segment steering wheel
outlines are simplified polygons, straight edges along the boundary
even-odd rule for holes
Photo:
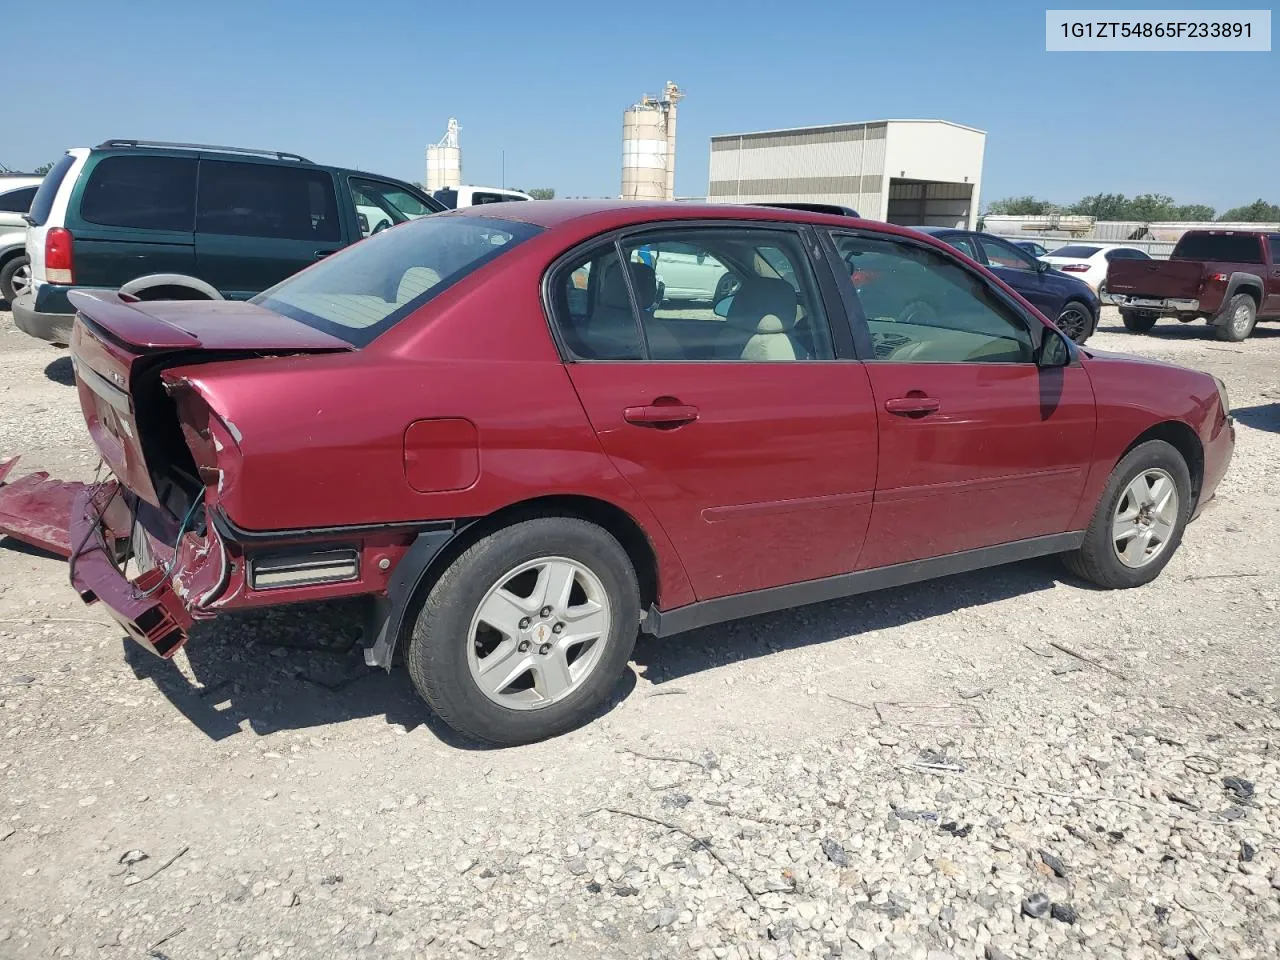
[[[938,318],[937,310],[927,301],[923,299],[916,299],[909,302],[903,306],[897,318],[898,322],[920,325],[935,325]]]
[[[376,234],[392,226],[391,220],[383,219],[373,229],[371,233]]]

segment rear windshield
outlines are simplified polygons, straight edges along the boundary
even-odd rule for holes
[[[367,344],[453,284],[542,230],[532,225],[488,217],[442,216],[417,219],[371,236],[252,298],[253,302],[361,347]]]
[[[1262,263],[1261,246],[1258,235],[1227,233],[1187,233],[1177,242],[1170,259],[1247,263]]]
[[[1080,245],[1067,245],[1050,251],[1049,256],[1060,257],[1070,257],[1087,259],[1097,253],[1101,248],[1096,246]]]
[[[75,162],[75,156],[69,153],[63,156],[46,174],[32,202],[27,215],[31,223],[36,226],[44,226],[50,215],[57,192],[68,171]]]

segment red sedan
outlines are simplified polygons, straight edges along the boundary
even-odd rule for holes
[[[171,657],[194,622],[234,609],[353,596],[370,599],[370,664],[389,668],[399,645],[422,696],[454,728],[492,743],[517,744],[568,731],[600,710],[629,659],[638,630],[664,636],[697,626],[1036,556],[1062,553],[1073,573],[1108,588],[1134,587],[1156,578],[1227,470],[1235,436],[1222,383],[1204,373],[1077,347],[999,279],[957,251],[915,231],[844,217],[766,207],[550,202],[478,207],[408,222],[331,256],[247,302],[139,302],[118,294],[78,294],[72,349],[83,414],[113,478],[83,489],[30,478],[0,489],[0,529],[70,554],[73,583],[87,601],[101,600],[142,645]],[[662,296],[664,266],[683,271],[680,302]]]

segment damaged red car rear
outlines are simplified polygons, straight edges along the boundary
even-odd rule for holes
[[[710,623],[1046,554],[1062,554],[1073,571],[1105,587],[1135,587],[1157,577],[1228,469],[1235,435],[1222,382],[1199,372],[1077,348],[1021,297],[963,254],[910,230],[818,213],[763,208],[539,202],[440,214],[378,233],[245,302],[138,302],[124,294],[78,292],[71,347],[80,404],[110,477],[92,485],[67,484],[38,475],[0,486],[0,531],[68,556],[72,584],[87,602],[101,601],[142,646],[170,658],[197,622],[228,610],[356,596],[368,603],[367,663],[388,668],[402,652],[416,686],[439,716],[463,733],[501,745],[533,741],[574,728],[602,709],[630,657],[638,629],[662,636]]]

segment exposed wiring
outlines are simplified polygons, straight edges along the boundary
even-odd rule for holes
[[[145,591],[134,590],[135,599],[145,598],[153,595],[169,582],[175,571],[178,563],[180,544],[189,524],[197,509],[203,502],[205,494],[203,488],[200,493],[193,501],[182,521],[177,533],[173,546],[173,553],[160,579],[150,588]]]
[[[69,579],[74,589],[76,563],[88,542],[100,525],[107,509],[114,498],[119,492],[119,485],[98,511],[93,523],[72,551],[69,558]],[[97,496],[101,483],[101,475],[104,461],[100,458],[95,469],[94,478],[88,489],[92,491],[89,498],[90,502]]]

